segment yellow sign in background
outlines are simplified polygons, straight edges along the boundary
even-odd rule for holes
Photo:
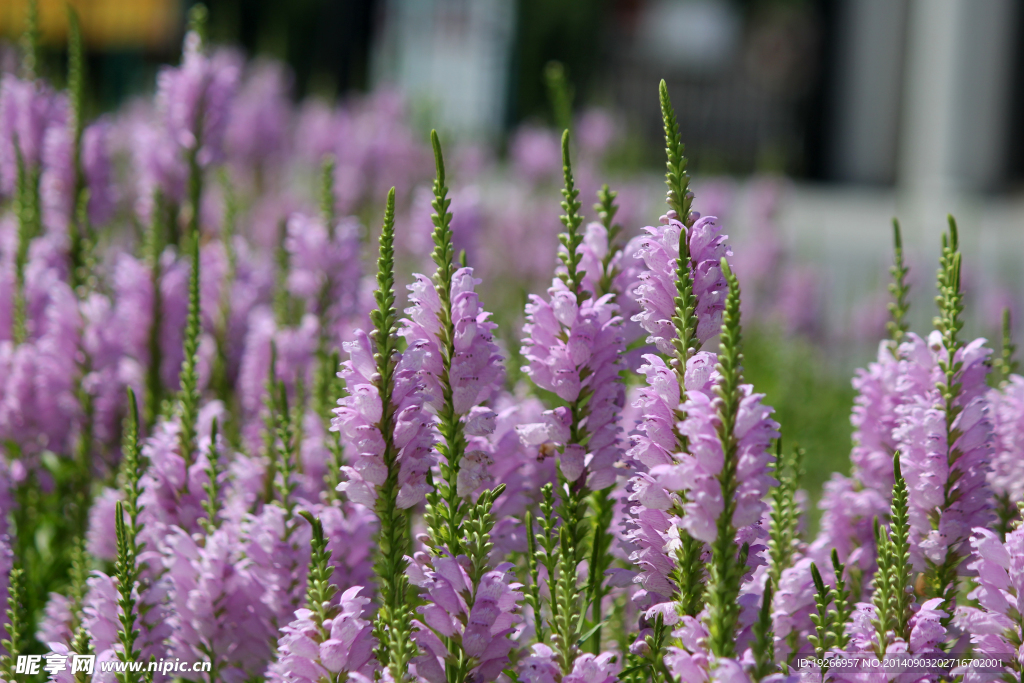
[[[42,44],[63,44],[67,35],[67,4],[73,6],[79,15],[86,44],[92,49],[148,48],[164,48],[175,35],[180,17],[180,3],[176,0],[70,0],[38,0],[39,25]],[[0,36],[11,38],[19,36],[24,30],[28,7],[28,0],[0,0]]]

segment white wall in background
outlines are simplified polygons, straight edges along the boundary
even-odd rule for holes
[[[839,6],[839,32],[837,50],[836,92],[832,103],[835,125],[828,151],[828,176],[842,181],[862,183],[889,183],[895,180],[902,85],[904,49],[908,0],[844,0]]]
[[[396,85],[410,97],[414,106],[429,113],[432,126],[463,138],[486,140],[498,134],[505,116],[515,15],[515,0],[385,0],[383,14],[383,26],[373,50],[371,67],[374,85]]]
[[[719,71],[730,66],[737,56],[743,31],[742,18],[732,0],[657,0],[646,4],[640,21],[639,44],[643,56],[662,67],[682,68],[692,73],[707,73]]]
[[[967,13],[961,22],[963,48],[957,90],[957,129],[959,136],[955,152],[957,165],[964,180],[971,188],[989,188],[997,184],[1004,177],[1009,129],[1010,102],[1014,72],[1014,40],[1020,6],[1016,0],[974,0],[964,7]]]
[[[1007,130],[1008,100],[1013,73],[1012,54],[1017,4],[1014,0],[910,0],[899,171],[899,185],[917,194],[989,188],[1003,176]]]

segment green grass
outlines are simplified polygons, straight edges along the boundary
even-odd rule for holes
[[[808,518],[809,532],[816,531],[818,516],[816,506],[823,485],[836,470],[848,474],[852,429],[850,417],[855,393],[848,377],[838,377],[827,369],[819,349],[806,342],[761,329],[749,328],[745,330],[745,377],[775,410],[774,418],[780,423],[784,449],[800,446],[806,451],[804,462],[805,475],[800,486],[808,491],[811,501]]]

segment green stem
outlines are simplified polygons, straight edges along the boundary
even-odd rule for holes
[[[385,444],[382,458],[387,472],[386,481],[379,487],[375,508],[380,524],[377,540],[378,552],[375,568],[381,595],[381,603],[375,624],[375,634],[379,641],[378,660],[387,664],[395,681],[404,681],[408,675],[408,665],[417,650],[410,637],[412,630],[412,614],[407,598],[408,580],[405,573],[409,551],[409,516],[397,506],[399,468],[397,460],[399,452],[393,438],[397,405],[393,405],[394,375],[397,365],[397,312],[394,306],[394,227],[395,195],[393,187],[388,196],[378,262],[378,288],[375,294],[378,308],[370,313],[375,328],[372,340],[377,368],[375,383],[381,398],[382,414],[378,425]]]
[[[150,324],[148,339],[149,362],[147,368],[144,401],[144,421],[148,431],[153,428],[161,412],[164,392],[161,373],[162,359],[162,318],[163,300],[161,288],[162,274],[161,258],[166,240],[164,221],[166,210],[162,194],[158,191],[154,196],[152,217],[145,250],[151,275],[152,297],[152,318]]]
[[[724,507],[717,521],[717,532],[715,540],[711,545],[712,555],[708,576],[708,613],[707,624],[710,650],[718,657],[735,657],[735,635],[739,614],[738,596],[746,559],[743,550],[738,554],[735,540],[736,530],[733,520],[736,504],[736,493],[740,483],[737,478],[738,456],[738,442],[735,432],[741,397],[742,365],[740,316],[740,293],[738,281],[723,257],[721,265],[729,287],[721,331],[718,369],[721,379],[714,389],[719,401],[717,430],[723,453],[723,466],[718,478]]]

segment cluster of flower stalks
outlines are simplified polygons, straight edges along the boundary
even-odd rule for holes
[[[897,225],[890,328],[874,362],[857,374],[851,475],[827,483],[817,538],[805,537],[800,449],[784,448],[771,409],[743,376],[740,289],[722,226],[695,210],[676,120],[663,82],[660,93],[667,157],[668,211],[642,231],[616,224],[616,193],[604,186],[588,223],[570,161],[581,150],[564,134],[561,244],[547,291],[527,298],[518,344],[505,344],[477,291],[479,270],[461,249],[440,142],[433,133],[432,273],[396,276],[396,247],[404,241],[393,188],[378,202],[380,181],[405,173],[415,147],[384,108],[323,110],[294,128],[287,100],[267,94],[266,72],[205,44],[202,8],[194,11],[180,66],[161,71],[155,100],[93,123],[83,120],[81,46],[73,15],[67,92],[58,92],[32,72],[33,59],[0,80],[0,571],[7,604],[0,678],[15,682],[22,653],[95,654],[95,673],[55,671],[58,680],[164,681],[166,673],[105,670],[100,663],[173,659],[212,665],[192,680],[313,682],[374,681],[578,683],[824,680],[1021,680],[1024,636],[1024,538],[1018,505],[1024,496],[1024,378],[1015,374],[1008,320],[999,354],[962,336],[961,260],[955,223],[943,237],[934,330],[920,337],[906,328],[907,277]],[[936,669],[927,662],[944,655],[986,657],[997,665]],[[265,196],[291,201],[287,220],[267,226]],[[510,241],[500,258],[513,264],[528,249]],[[863,658],[859,668],[834,665],[840,655]]]

